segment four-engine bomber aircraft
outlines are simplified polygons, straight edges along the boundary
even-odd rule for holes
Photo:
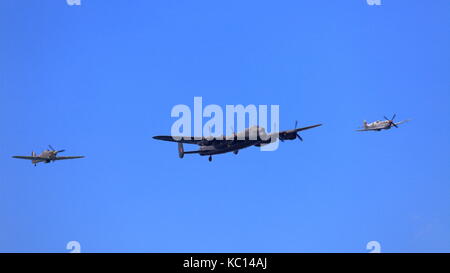
[[[36,165],[36,164],[41,162],[48,163],[58,160],[75,159],[80,158],[84,158],[84,156],[57,156],[57,154],[66,151],[64,150],[60,150],[58,151],[54,149],[50,144],[49,146],[50,150],[44,150],[40,155],[36,155],[35,152],[32,152],[31,156],[13,156],[13,158],[24,159],[31,160],[32,164]]]
[[[248,128],[243,131],[228,137],[223,137],[218,138],[212,137],[199,137],[163,136],[153,136],[154,139],[174,142],[178,143],[179,158],[183,158],[185,154],[192,154],[197,153],[202,156],[209,156],[209,161],[212,161],[212,155],[232,152],[236,155],[240,149],[246,148],[251,146],[255,146],[259,147],[274,142],[277,137],[280,141],[297,139],[303,141],[302,137],[300,136],[298,132],[321,126],[323,124],[319,124],[301,128],[297,128],[267,135],[265,129],[259,126],[255,126]],[[199,145],[199,150],[191,151],[184,151],[183,144],[195,144]],[[297,121],[295,126],[297,127]]]
[[[406,120],[396,123],[394,121],[396,114],[394,114],[394,116],[390,119],[389,119],[385,116],[384,115],[385,120],[383,121],[379,120],[371,123],[367,123],[365,120],[363,123],[363,129],[359,129],[355,131],[378,131],[391,129],[393,127],[398,128],[398,125],[409,121],[410,120]]]

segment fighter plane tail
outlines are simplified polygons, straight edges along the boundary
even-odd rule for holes
[[[367,122],[365,119],[363,122],[364,129],[367,129]]]
[[[178,149],[179,157],[182,158],[184,157],[184,150],[183,143],[179,142],[178,145]]]
[[[31,154],[32,157],[36,157],[36,154],[33,150]],[[36,164],[35,160],[31,160],[31,163],[36,166]]]

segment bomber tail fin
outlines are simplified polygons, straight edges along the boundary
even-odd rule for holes
[[[184,150],[183,143],[179,142],[178,145],[178,149],[179,157],[182,158],[184,157]]]

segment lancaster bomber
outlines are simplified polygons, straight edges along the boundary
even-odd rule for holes
[[[31,153],[31,156],[13,156],[13,158],[24,159],[31,160],[32,164],[36,165],[36,164],[41,162],[48,163],[58,160],[75,159],[80,158],[84,158],[84,156],[57,156],[57,154],[66,151],[64,150],[55,150],[50,144],[49,147],[50,150],[44,150],[40,155],[36,155],[35,151]]]
[[[363,121],[363,128],[361,129],[355,130],[358,131],[378,131],[391,129],[393,127],[398,128],[398,125],[410,121],[408,120],[404,120],[400,122],[394,122],[396,115],[397,114],[393,114],[395,115],[390,119],[389,119],[385,116],[384,115],[385,120],[378,120],[374,122],[370,123],[368,123],[365,121]]]
[[[303,138],[299,135],[299,132],[320,126],[323,124],[318,124],[307,127],[299,128],[268,134],[263,127],[255,126],[248,128],[241,132],[235,133],[231,136],[217,138],[211,137],[192,137],[170,136],[153,136],[154,139],[174,142],[178,143],[179,158],[183,158],[185,154],[192,154],[197,153],[202,156],[209,156],[209,161],[212,161],[212,155],[233,152],[235,155],[241,149],[253,146],[259,147],[270,143],[276,141],[277,137],[280,141],[289,140],[293,140],[297,138],[303,142]],[[199,150],[189,151],[184,151],[183,144],[195,144],[199,145]],[[295,126],[297,127],[297,121]]]

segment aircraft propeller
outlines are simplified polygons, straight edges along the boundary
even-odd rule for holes
[[[390,126],[393,126],[397,128],[399,127],[395,124],[394,120],[396,116],[396,115],[395,113],[391,119],[388,119],[385,115],[384,118],[388,121],[389,121]]]
[[[296,136],[300,141],[303,141],[303,139],[297,131]],[[295,127],[296,130],[297,128],[298,121],[296,119],[295,124],[294,128]]]
[[[62,150],[58,150],[58,151],[55,149],[50,145],[47,146],[49,147],[51,151],[55,153],[55,155],[61,152],[62,152],[66,151],[64,149]]]

